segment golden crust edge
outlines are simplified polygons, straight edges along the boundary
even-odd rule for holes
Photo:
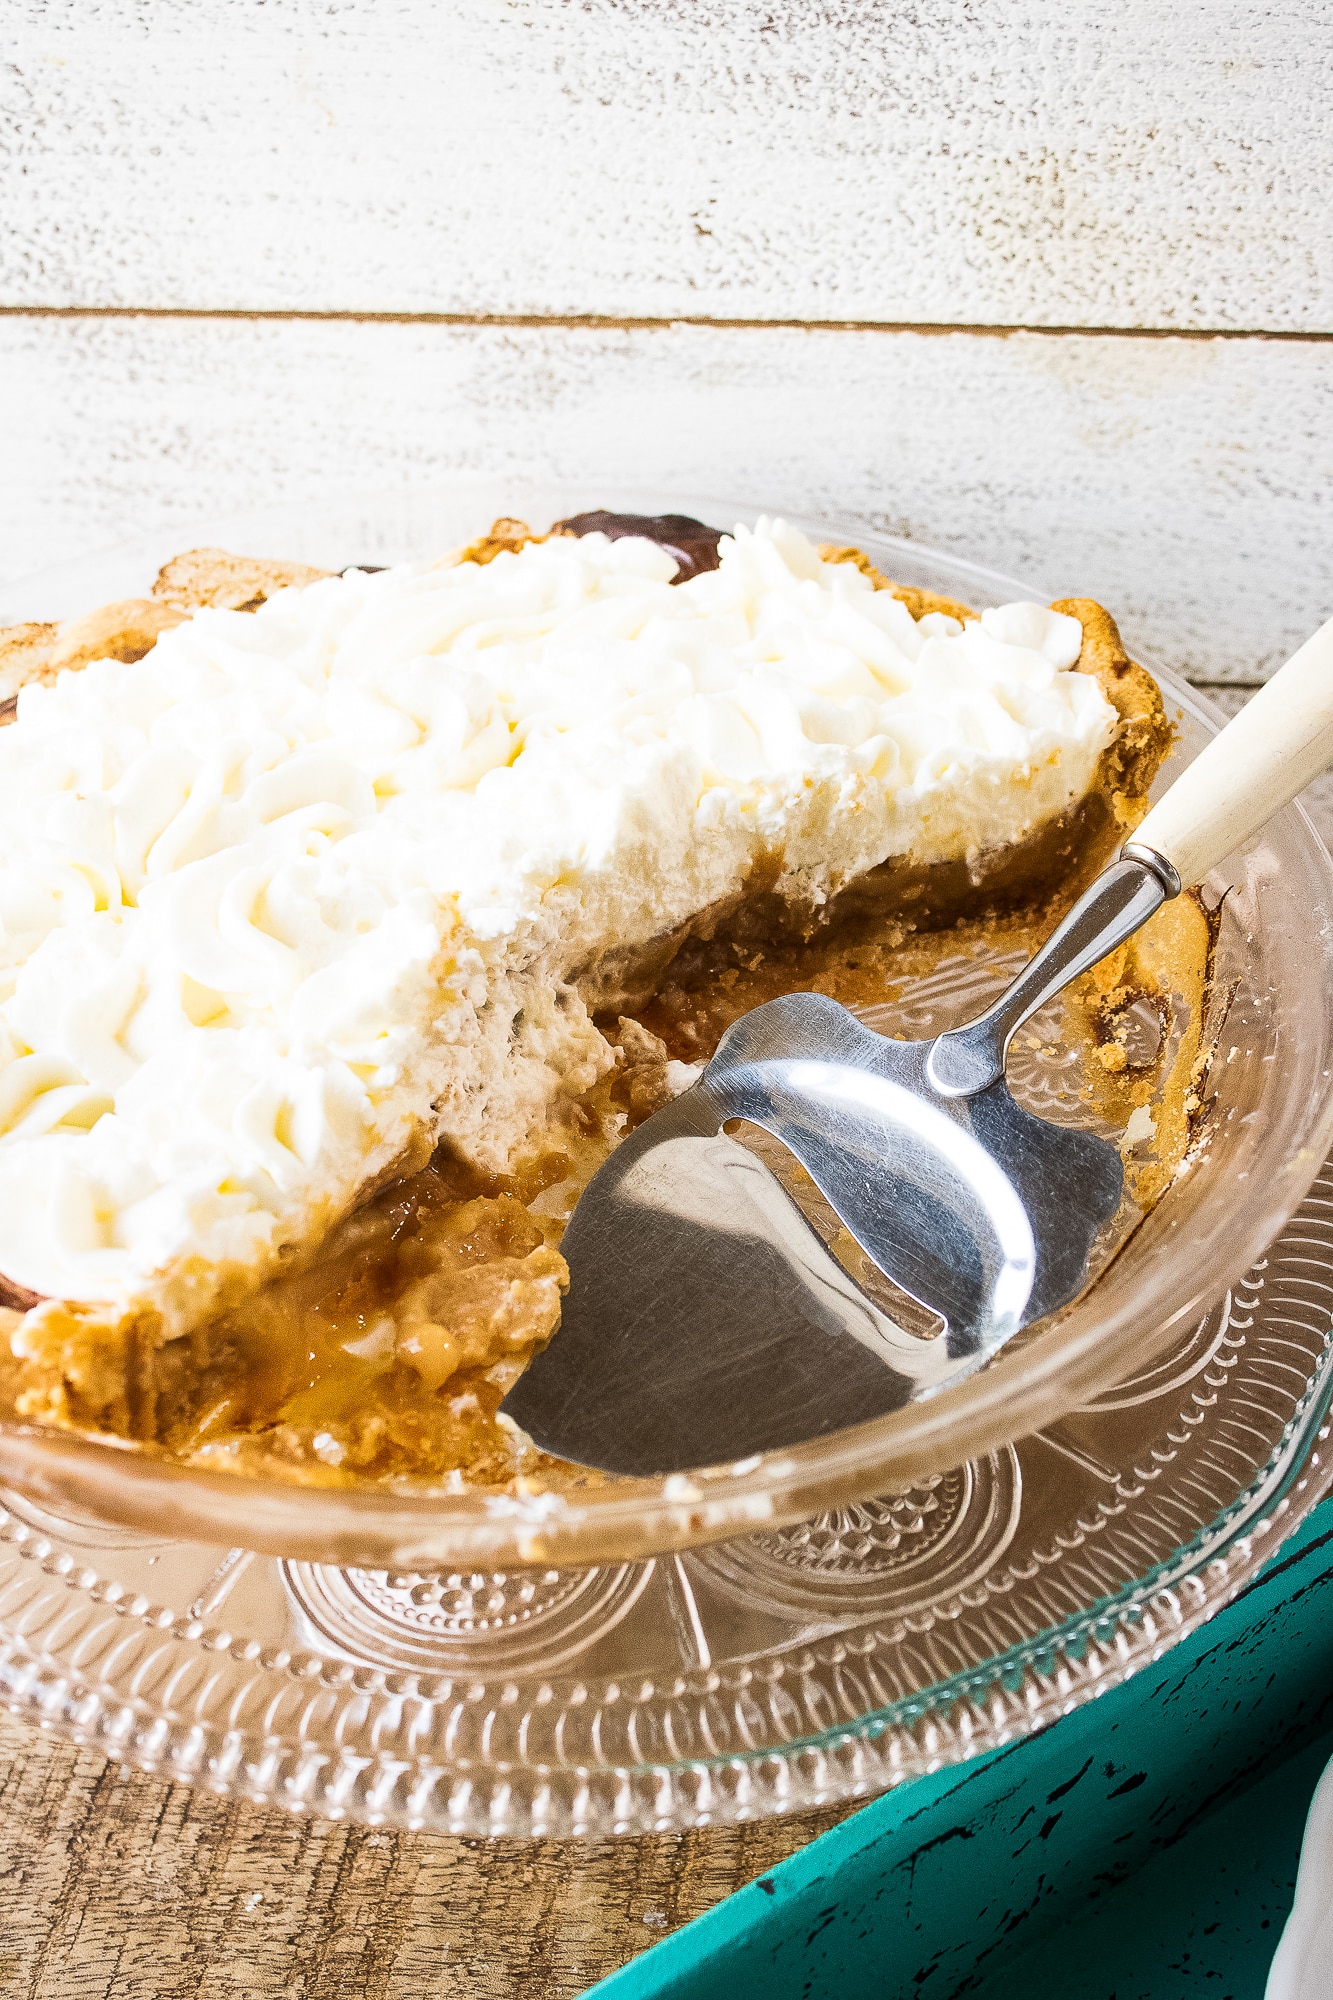
[[[62,671],[78,670],[100,658],[131,663],[151,651],[162,634],[204,607],[253,611],[280,589],[306,586],[333,574],[304,564],[237,556],[217,548],[195,548],[172,557],[159,571],[148,597],[119,600],[72,619],[53,622],[27,622],[0,628],[0,726],[15,719],[18,695],[26,685],[51,685]]]

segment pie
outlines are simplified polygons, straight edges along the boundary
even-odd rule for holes
[[[729,1017],[774,990],[818,983],[851,999],[978,923],[1034,936],[1135,826],[1172,735],[1158,689],[1090,599],[982,611],[890,582],[855,548],[819,548],[778,520],[721,534],[687,518],[587,514],[540,534],[512,520],[438,563],[337,574],[195,549],[165,566],[150,595],[65,623],[0,630],[0,847],[0,1329],[9,1333],[8,1393],[19,1417],[115,1435],[189,1460],[318,1480],[410,1477],[504,1485],[532,1456],[494,1412],[523,1362],[557,1331],[565,1272],[557,1242],[572,1200],[621,1132],[690,1081]],[[1125,958],[1087,1003],[1108,1080],[1127,1066],[1116,1023]]]

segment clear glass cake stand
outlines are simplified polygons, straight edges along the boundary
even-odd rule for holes
[[[155,1469],[128,1452],[0,1426],[0,1696],[10,1709],[147,1769],[302,1812],[469,1834],[601,1835],[718,1824],[864,1796],[1031,1732],[1153,1660],[1235,1594],[1331,1483],[1324,1454],[1333,1377],[1333,1168],[1315,1173],[1331,1142],[1328,962],[1333,869],[1303,815],[1291,810],[1231,872],[1234,1061],[1210,1159],[1157,1210],[1158,1234],[1112,1267],[1106,1307],[1010,1365],[1014,1383],[960,1408],[955,1427],[909,1448],[867,1425],[809,1457],[702,1474],[694,1496],[639,1490],[593,1521],[457,1511],[427,1496],[398,1496],[340,1513],[337,1496]],[[686,496],[520,490],[476,482],[200,524],[32,580],[2,598],[8,617],[65,615],[144,589],[166,556],[205,541],[327,565],[425,554],[508,512],[543,521],[592,503],[752,519],[755,508]],[[856,539],[901,576],[979,603],[1046,593],[846,524],[824,524],[827,539]],[[1008,969],[971,961],[900,1003],[920,1033],[955,1016]],[[1170,683],[1189,752],[1213,727],[1204,706]],[[1059,1113],[1061,1079],[1036,1057],[1022,1087]]]

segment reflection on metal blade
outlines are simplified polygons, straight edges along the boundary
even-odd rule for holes
[[[1092,1238],[1120,1200],[1120,1157],[1100,1139],[1032,1118],[998,1084],[972,1098],[944,1098],[925,1076],[926,1044],[896,1043],[874,1034],[834,1002],[806,993],[767,1004],[731,1029],[700,1083],[650,1119],[603,1166],[576,1208],[562,1244],[572,1275],[559,1333],[506,1397],[503,1408],[544,1450],[613,1472],[657,1474],[778,1449],[884,1413],[959,1381],[1023,1325],[1065,1303],[1083,1284]],[[874,1265],[945,1321],[934,1339],[906,1332],[860,1288],[763,1163],[720,1128],[742,1119],[770,1133],[797,1159]],[[1069,1185],[1079,1185],[1078,1221],[1055,1227]]]

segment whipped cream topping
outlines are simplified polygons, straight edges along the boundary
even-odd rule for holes
[[[500,1171],[533,1139],[561,1096],[587,1089],[614,1060],[573,983],[601,954],[647,942],[743,889],[756,863],[779,861],[778,891],[809,905],[890,856],[950,860],[1018,840],[1086,792],[1116,721],[1095,680],[1074,670],[1082,627],[1034,603],[989,610],[965,626],[938,614],[919,621],[850,565],[824,565],[805,538],[777,521],[723,539],[720,568],[673,587],[674,560],[649,541],[557,538],[478,564],[348,574],[274,596],[255,613],[201,610],[135,664],[102,661],[21,693],[16,723],[0,732],[0,1274],[43,1295],[125,1309],[148,1305],[172,1334],[265,1276],[278,1258],[311,1241],[410,1150],[445,1136],[485,1167]]]

